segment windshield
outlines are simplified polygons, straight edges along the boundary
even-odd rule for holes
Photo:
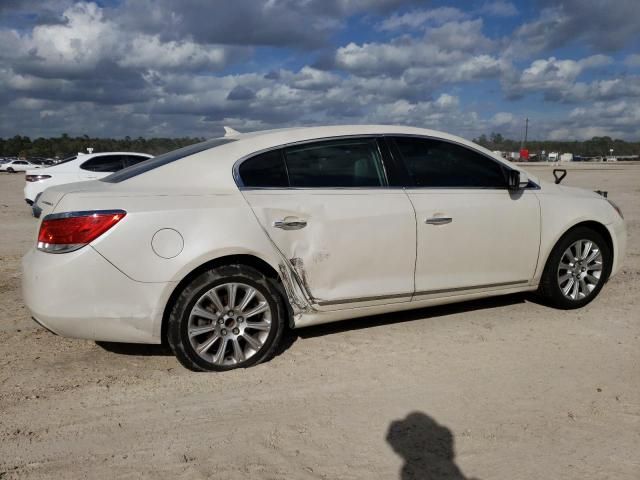
[[[149,171],[180,159],[236,140],[228,138],[216,138],[175,150],[123,169],[100,180],[111,183],[119,183]]]

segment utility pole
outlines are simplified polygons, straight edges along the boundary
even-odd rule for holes
[[[527,141],[528,131],[528,118],[526,118],[525,123],[525,130],[524,135],[522,138],[520,149],[522,150],[525,146]]]

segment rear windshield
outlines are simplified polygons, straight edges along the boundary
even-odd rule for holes
[[[112,183],[119,183],[149,171],[180,159],[236,140],[228,138],[216,138],[207,141],[187,146],[164,154],[139,163],[123,169],[101,179],[101,181]]]

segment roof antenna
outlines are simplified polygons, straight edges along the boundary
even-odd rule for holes
[[[225,126],[223,127],[225,132],[224,137],[231,137],[236,136],[241,134],[241,133],[231,127]]]

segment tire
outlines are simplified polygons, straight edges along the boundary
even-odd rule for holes
[[[9,173],[15,173],[15,171],[12,167],[8,167],[6,171]]]
[[[185,367],[194,371],[222,371],[253,366],[272,357],[281,339],[286,323],[287,313],[282,296],[275,283],[253,267],[242,265],[225,265],[208,270],[194,278],[180,293],[170,311],[167,327],[167,340],[178,361]],[[253,289],[253,294],[247,304],[243,306],[248,294]],[[233,292],[233,308],[229,307]]]
[[[562,309],[576,309],[584,306],[591,302],[599,293],[609,276],[612,266],[612,253],[608,244],[602,235],[595,230],[585,227],[576,227],[568,232],[557,242],[548,258],[541,280],[539,292],[543,299],[552,306]],[[588,248],[588,241],[591,245],[590,249],[585,253]],[[576,253],[581,249],[581,254]]]

